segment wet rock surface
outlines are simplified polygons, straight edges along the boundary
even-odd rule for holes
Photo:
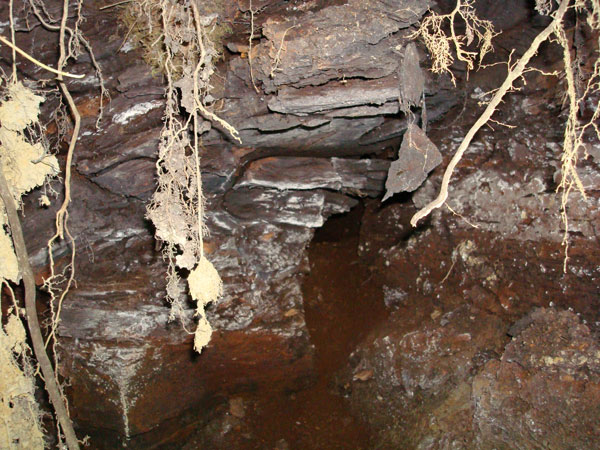
[[[282,52],[285,70],[272,79],[268,74],[273,60],[268,51],[279,38],[283,21],[260,22],[263,37],[254,56],[259,82],[264,82],[263,91],[257,95],[250,80],[249,65],[239,54],[229,54],[223,62],[214,95],[222,98],[221,115],[241,130],[244,147],[233,146],[226,135],[214,127],[203,138],[202,166],[210,237],[205,240],[205,252],[224,280],[225,295],[208,310],[209,319],[217,331],[200,358],[192,353],[191,338],[178,324],[169,322],[169,310],[164,299],[166,265],[152,240],[152,227],[145,219],[145,204],[155,188],[155,161],[164,108],[163,79],[151,73],[118,24],[119,8],[99,9],[108,2],[94,1],[85,4],[83,30],[95,51],[110,97],[97,124],[99,93],[95,76],[68,82],[82,115],[82,127],[74,159],[73,198],[68,224],[76,245],[76,283],[62,305],[62,318],[58,329],[62,357],[61,374],[68,380],[73,418],[79,431],[91,435],[97,448],[131,447],[148,448],[149,443],[168,441],[177,418],[182,429],[207,420],[208,415],[189,411],[207,409],[219,398],[256,391],[298,391],[315,373],[314,349],[306,323],[301,286],[302,275],[308,271],[306,249],[316,229],[331,215],[348,212],[363,197],[381,195],[389,162],[384,158],[355,158],[375,152],[371,144],[361,146],[358,141],[368,133],[374,143],[388,138],[376,128],[398,112],[397,52],[407,40],[405,32],[427,8],[416,2],[326,4],[308,2],[311,12],[297,17],[298,24]],[[54,215],[61,201],[60,195],[48,209],[38,209],[39,192],[28,197],[24,222],[26,237],[39,284],[49,271],[45,245],[54,228]],[[55,56],[52,47],[40,45],[55,38],[51,33],[37,26],[31,36],[19,35],[19,46],[52,66]],[[327,38],[329,47],[311,48],[313,61],[328,61],[328,67],[311,73],[291,60],[306,58],[306,38],[315,29],[314,43]],[[345,39],[357,33],[338,19],[367,11],[360,40],[353,44]],[[69,263],[72,248],[62,240],[53,255],[60,271]],[[20,69],[31,77],[40,71],[25,61]],[[89,73],[85,56],[71,71]],[[371,63],[375,46],[382,63],[374,73]],[[279,2],[261,5],[280,13],[287,7]],[[247,5],[227,9],[232,21]],[[60,13],[60,3],[49,1],[49,13]],[[187,327],[193,327],[191,302]],[[398,13],[408,3],[412,13]],[[50,112],[56,102],[45,104]],[[378,142],[375,150],[386,147]]]
[[[588,197],[570,196],[569,261],[564,273],[560,201],[555,192],[559,174],[563,115],[556,82],[532,72],[523,91],[509,95],[494,119],[518,128],[495,127],[479,132],[452,181],[447,209],[438,210],[414,231],[408,223],[413,213],[436,195],[443,169],[482,107],[476,103],[504,76],[499,65],[470,75],[470,85],[455,91],[448,79],[424,76],[429,138],[439,148],[443,162],[414,194],[398,193],[381,205],[387,173],[409,123],[399,104],[402,68],[408,36],[431,2],[405,1],[255,1],[257,38],[252,53],[257,93],[241,43],[247,44],[249,2],[230,2],[227,15],[238,35],[231,36],[213,88],[217,112],[239,129],[244,144],[238,147],[216,126],[203,134],[202,166],[208,230],[204,251],[224,280],[225,296],[209,307],[208,317],[216,332],[201,356],[192,353],[192,337],[170,320],[164,292],[166,266],[145,217],[145,203],[154,190],[156,152],[164,115],[163,80],[151,72],[118,25],[118,8],[99,9],[110,1],[85,1],[83,31],[91,42],[111,96],[98,127],[99,94],[95,75],[68,82],[84,120],[75,159],[69,226],[77,245],[76,284],[64,301],[58,334],[73,419],[80,434],[90,434],[93,448],[368,448],[509,448],[592,448],[599,437],[593,419],[600,417],[598,343],[600,312],[598,229],[600,205],[600,146],[592,141],[579,169]],[[39,191],[27,197],[23,220],[26,238],[39,285],[49,269],[45,243],[52,234],[60,195],[47,210],[38,208]],[[514,46],[521,54],[535,29],[521,26],[532,11],[516,0],[509,7],[484,1],[479,10],[505,31],[494,59],[503,60]],[[39,26],[27,33],[17,33],[17,45],[46,63],[55,64],[55,36]],[[349,239],[333,216],[349,212],[356,227]],[[70,261],[70,246],[60,241],[55,254],[60,270]],[[23,60],[18,69],[25,75],[40,78],[40,70]],[[307,249],[317,229],[332,221],[309,255]],[[425,171],[420,164],[407,165],[415,179],[422,180]],[[539,57],[540,67],[556,60],[549,49]],[[61,2],[47,0],[49,11],[58,16]],[[85,56],[72,71],[90,72]],[[3,46],[0,50],[4,63],[11,52]],[[194,326],[191,302],[187,326]],[[425,52],[416,49],[425,66]],[[454,6],[438,1],[440,9]]]

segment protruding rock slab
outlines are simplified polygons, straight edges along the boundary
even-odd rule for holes
[[[392,162],[390,166],[386,183],[386,193],[382,201],[384,201],[395,193],[407,191],[410,192],[418,188],[425,180],[429,172],[430,172],[442,162],[442,156],[436,146],[427,136],[421,128],[414,124],[410,124],[404,136],[399,152],[398,159]]]
[[[391,35],[417,22],[431,4],[427,1],[409,0],[349,0],[346,4],[327,7],[317,11],[305,13],[294,21],[266,21],[262,29],[269,42],[257,46],[254,58],[257,79],[263,83],[267,92],[272,92],[282,85],[298,87],[323,84],[333,79],[352,78],[381,78],[396,71],[399,60],[395,47],[404,44],[408,39]]]
[[[399,93],[398,78],[393,75],[388,77],[374,80],[350,80],[322,86],[308,87],[300,89],[287,87],[280,89],[277,95],[268,102],[269,110],[276,112],[303,116],[316,113],[331,112],[342,109],[344,113],[339,115],[349,116],[358,115],[375,115],[383,113],[380,105],[385,105],[389,102],[395,104],[395,108],[384,112],[389,114],[398,112],[398,99]],[[372,107],[371,114],[367,114],[364,108],[367,104]],[[350,112],[350,108],[363,106],[354,114]]]
[[[299,190],[326,189],[363,196],[377,196],[383,191],[383,184],[389,165],[388,160],[366,159],[321,158],[299,157],[272,157],[254,161],[249,164],[236,187],[251,186],[259,186],[284,190],[288,189]]]
[[[411,107],[417,106],[422,102],[423,98],[425,79],[419,63],[419,56],[416,45],[413,41],[406,46],[402,63],[399,72],[400,83],[399,90],[400,91],[399,100],[401,110],[407,113]]]
[[[304,127],[301,123],[297,126],[278,133],[264,133],[259,131],[257,126],[240,131],[240,135],[245,145],[272,150],[313,155],[318,154],[322,156],[340,154],[340,148],[344,149],[343,154],[365,153],[369,150],[359,149],[359,141],[362,136],[380,126],[384,121],[383,117],[375,117],[362,117],[354,118],[338,117],[329,119],[314,127]]]
[[[257,188],[242,188],[229,191],[225,197],[225,209],[235,216],[244,219],[257,219],[269,223],[286,224],[314,228],[322,226],[326,218],[332,214],[347,212],[357,204],[357,200],[337,193],[322,190],[302,191],[282,191],[275,189]]]

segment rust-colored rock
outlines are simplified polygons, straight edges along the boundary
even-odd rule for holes
[[[465,305],[441,315],[433,315],[433,319],[422,313],[430,309],[415,302],[409,307],[403,307],[391,315],[389,321],[368,337],[351,356],[349,368],[341,375],[340,384],[349,397],[354,411],[374,428],[374,445],[384,448],[415,448],[437,444],[456,445],[471,436],[471,384],[473,375],[486,360],[501,350],[505,342],[506,324],[500,319],[480,310]]]
[[[594,448],[600,440],[600,431],[597,425],[600,414],[600,346],[589,330],[573,312],[548,309],[537,309],[527,316],[520,328],[525,327],[507,346],[501,359],[489,361],[473,381],[473,400],[477,447],[482,449],[503,448]]]

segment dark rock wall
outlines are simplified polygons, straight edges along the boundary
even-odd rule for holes
[[[414,210],[434,196],[445,165],[478,112],[477,96],[497,85],[504,73],[501,65],[470,75],[470,86],[460,74],[457,90],[445,79],[426,75],[427,116],[433,124],[427,135],[438,145],[445,161],[412,197],[399,195],[379,206],[389,165],[408,123],[399,109],[399,66],[411,30],[429,6],[445,10],[454,3],[405,0],[292,1],[256,0],[255,28],[262,31],[251,52],[256,91],[250,75],[247,42],[250,24],[247,1],[230,1],[223,20],[234,28],[215,76],[213,93],[218,114],[238,129],[244,144],[236,145],[216,125],[203,135],[202,167],[209,231],[204,250],[223,278],[226,294],[207,311],[216,333],[201,356],[192,354],[192,338],[176,323],[170,323],[164,292],[166,266],[152,238],[152,226],[144,219],[145,203],[154,191],[156,153],[163,115],[163,81],[148,68],[118,22],[119,7],[99,10],[111,1],[85,1],[83,31],[91,43],[111,95],[99,127],[95,127],[99,103],[98,83],[85,54],[68,69],[89,76],[68,82],[84,120],[75,157],[70,229],[77,242],[77,283],[63,303],[59,333],[63,375],[68,379],[71,413],[80,432],[90,434],[95,446],[148,448],[190,430],[224,396],[251,390],[299,390],[314,374],[313,350],[304,317],[300,278],[308,270],[306,248],[314,233],[331,215],[347,212],[364,198],[366,207],[361,230],[360,255],[383,287],[390,318],[358,346],[340,380],[340,390],[349,397],[354,411],[373,427],[382,448],[505,448],[516,442],[523,448],[589,447],[598,437],[590,418],[569,422],[563,415],[598,417],[598,350],[592,334],[600,322],[598,241],[599,146],[592,144],[580,170],[589,199],[573,195],[570,204],[570,258],[567,273],[562,273],[562,234],[556,189],[562,136],[560,97],[556,81],[532,73],[525,91],[509,96],[495,119],[518,127],[512,130],[495,124],[479,133],[452,182],[448,204],[454,212],[439,210],[415,231],[407,223]],[[514,46],[522,54],[535,29],[527,25],[534,15],[527,1],[477,2],[478,10],[503,30],[494,59],[504,60]],[[46,249],[60,196],[48,210],[37,207],[39,192],[28,196],[23,220],[31,256],[39,281],[48,271]],[[37,26],[26,32],[25,10],[19,10],[17,45],[46,63],[55,65],[57,36]],[[29,62],[18,60],[21,78],[41,79],[48,76]],[[558,58],[550,47],[537,61],[551,68]],[[57,251],[59,267],[69,261],[70,249],[62,242]],[[60,15],[60,1],[46,0],[50,14]],[[523,316],[531,318],[519,329],[510,326]],[[3,46],[0,52],[5,67],[11,53]],[[570,313],[532,307],[574,308]],[[541,398],[550,389],[558,393],[552,401]],[[560,333],[561,347],[546,342]],[[0,17],[8,16],[6,2],[0,6]],[[57,104],[52,98],[45,105],[47,113]],[[569,423],[561,432],[552,429],[558,423]],[[526,348],[533,341],[540,351]]]
[[[218,113],[240,130],[243,146],[235,145],[216,127],[203,136],[202,164],[209,234],[204,249],[224,280],[225,295],[207,311],[216,333],[201,357],[192,353],[191,338],[177,323],[168,323],[169,311],[164,302],[165,265],[152,240],[152,226],[144,219],[145,205],[155,187],[155,156],[164,113],[163,83],[159,75],[153,76],[118,21],[120,7],[99,9],[112,2],[90,1],[84,3],[82,30],[91,43],[111,97],[96,128],[99,99],[98,81],[85,54],[68,70],[88,74],[84,79],[67,81],[84,120],[75,155],[69,226],[77,244],[76,283],[63,303],[59,331],[62,375],[68,379],[72,416],[79,430],[110,446],[120,441],[144,447],[154,436],[150,431],[221,394],[262,387],[296,389],[313,373],[312,350],[303,315],[300,276],[307,270],[305,249],[314,232],[331,215],[349,211],[361,197],[381,195],[389,163],[385,155],[368,159],[365,155],[382,154],[407,125],[398,111],[398,67],[409,29],[427,9],[428,1],[354,1],[346,2],[264,2],[256,23],[264,37],[257,41],[252,54],[259,94],[252,85],[247,56],[227,51],[215,77],[214,97],[221,101]],[[28,197],[24,219],[26,238],[40,280],[48,272],[46,242],[54,230],[54,215],[61,196],[47,210],[37,207],[39,192]],[[17,11],[18,46],[52,66],[56,60],[56,35],[36,26],[26,32],[26,10]],[[226,18],[244,36],[249,27],[246,2],[233,3]],[[446,111],[454,101],[445,90],[430,87],[428,93],[438,107],[431,115]],[[20,59],[20,76],[38,79],[48,76],[38,68]],[[59,268],[70,259],[70,247],[61,242],[56,253]],[[274,70],[274,51],[287,33],[278,68]],[[46,1],[49,13],[60,16],[60,1]],[[56,99],[46,102],[46,113],[56,106]],[[3,63],[9,61],[10,52],[2,48]],[[0,7],[2,18],[8,15],[6,3]]]
[[[375,444],[382,448],[593,448],[597,439],[598,388],[597,346],[600,327],[598,235],[600,186],[597,139],[590,137],[587,146],[589,157],[580,160],[579,170],[588,198],[571,193],[569,207],[569,257],[566,272],[562,268],[565,254],[558,187],[565,114],[560,105],[561,84],[539,74],[529,74],[524,90],[509,95],[494,117],[499,122],[481,130],[460,163],[450,186],[447,208],[438,209],[413,232],[408,222],[415,210],[436,196],[443,169],[467,130],[483,109],[477,102],[485,91],[477,86],[497,86],[502,74],[493,70],[474,74],[463,92],[464,101],[429,129],[429,137],[438,144],[446,160],[413,195],[382,205],[368,204],[362,225],[361,251],[364,259],[378,268],[387,305],[392,311],[389,322],[377,328],[357,347],[339,381],[340,391],[348,396],[355,412],[374,426]],[[523,35],[523,24],[515,24],[499,37],[498,48],[510,48],[517,34]],[[561,54],[550,45],[536,59],[537,66],[552,68]]]

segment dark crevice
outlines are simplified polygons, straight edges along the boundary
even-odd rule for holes
[[[306,323],[315,352],[315,375],[307,388],[296,392],[257,392],[244,399],[248,407],[246,420],[251,423],[253,437],[242,444],[243,448],[338,449],[370,449],[370,429],[360,419],[352,414],[346,400],[336,392],[336,377],[343,368],[352,350],[375,326],[386,318],[388,313],[384,305],[381,287],[366,264],[362,263],[358,254],[359,235],[364,208],[362,203],[350,212],[330,218],[321,229],[316,230],[314,238],[308,249],[310,270],[303,283],[304,310]]]

